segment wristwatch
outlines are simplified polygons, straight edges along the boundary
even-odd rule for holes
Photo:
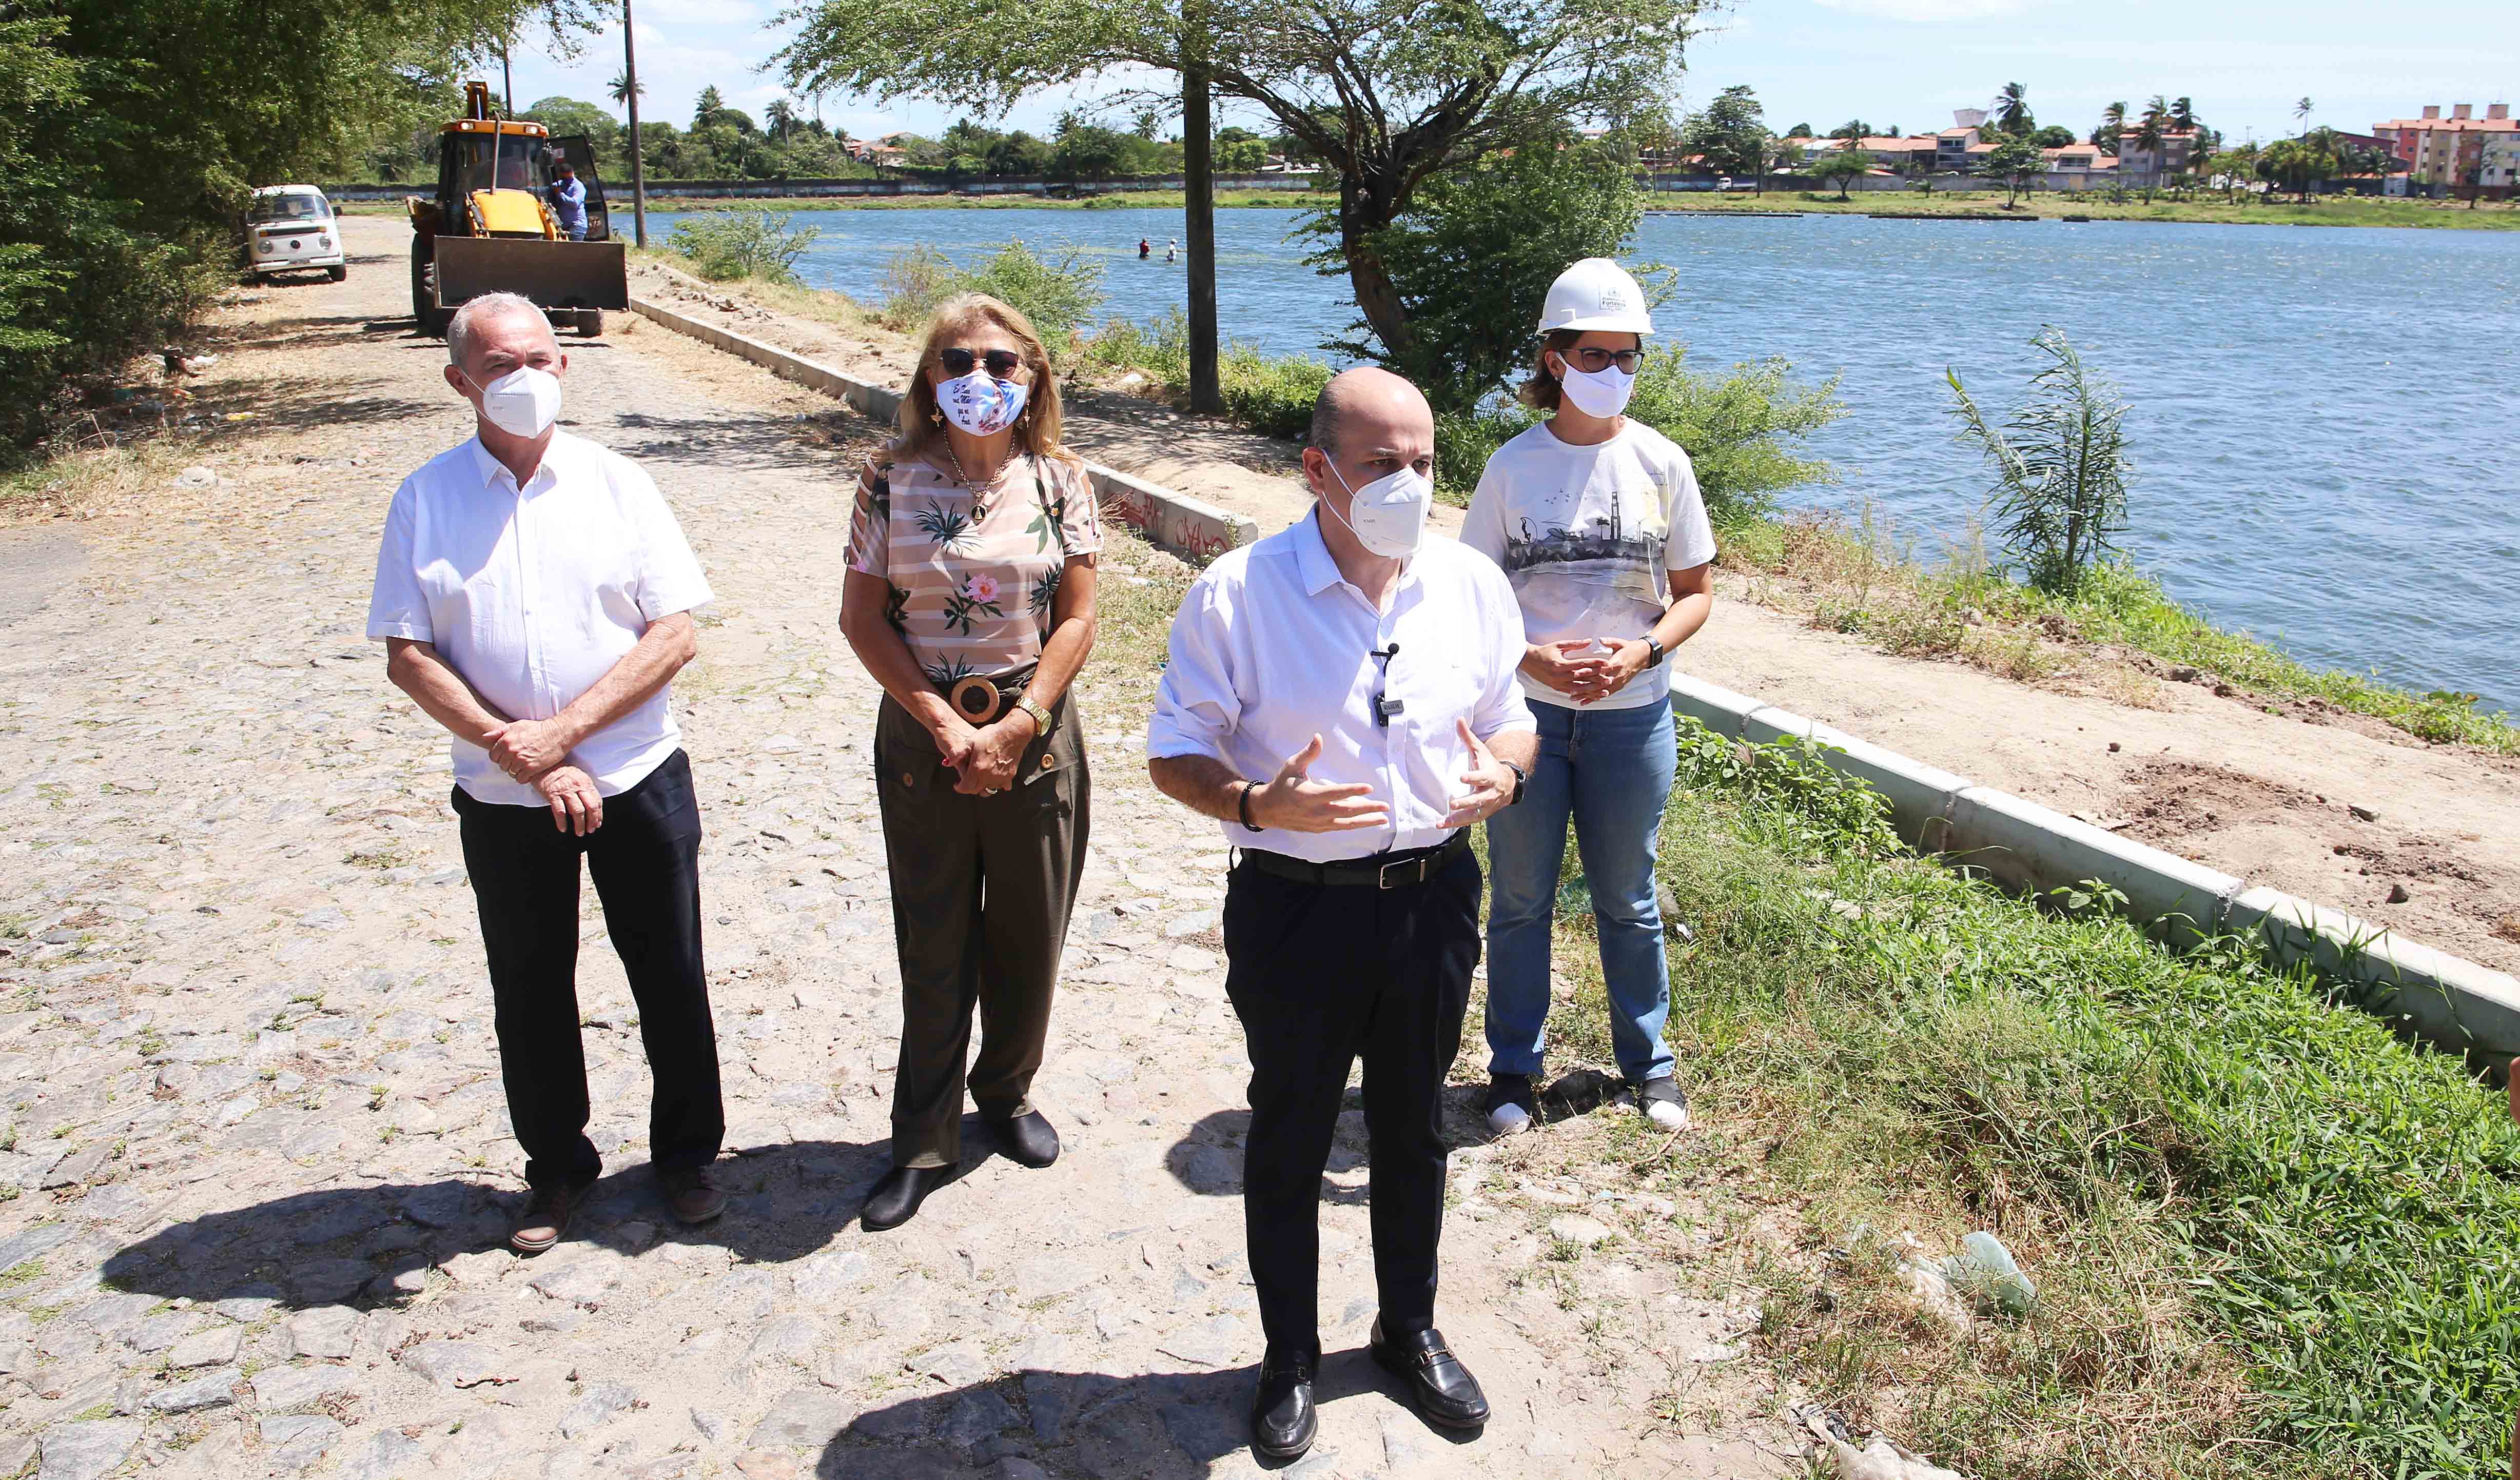
[[[1522,768],[1510,761],[1499,760],[1515,774],[1516,780],[1507,805],[1514,805],[1523,801],[1527,780],[1527,774]]]
[[[1047,735],[1052,728],[1053,717],[1051,712],[1027,692],[1018,695],[1013,705],[1035,719],[1037,733]]]
[[[1648,635],[1644,641],[1650,652],[1645,667],[1650,668],[1661,665],[1667,656],[1667,650],[1652,636]]]

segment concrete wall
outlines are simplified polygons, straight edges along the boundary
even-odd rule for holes
[[[649,202],[685,199],[803,199],[1008,194],[1062,194],[1093,195],[1183,190],[1186,184],[1180,174],[1073,182],[1034,177],[946,177],[942,175],[889,178],[651,181],[644,186]],[[340,185],[321,187],[335,201],[388,201],[432,192],[433,181],[394,185]],[[1308,174],[1216,175],[1213,187],[1219,190],[1282,190],[1299,192],[1313,188]],[[605,185],[608,205],[618,212],[630,209],[631,192],[626,180],[608,180]]]
[[[1105,511],[1151,542],[1189,558],[1203,561],[1259,538],[1256,521],[1099,464],[1087,462],[1088,475]],[[785,378],[832,395],[872,419],[891,423],[897,414],[901,393],[634,295],[631,310],[658,324],[758,364]]]
[[[1674,674],[1674,708],[1723,735],[1768,743],[1790,734],[1821,742],[1831,768],[1883,793],[1901,838],[1953,864],[1977,869],[2017,892],[2038,892],[2095,879],[2125,894],[2129,918],[2174,945],[2223,933],[2256,934],[2281,963],[2308,961],[2321,975],[2353,985],[2360,1005],[2419,1037],[2493,1064],[2520,1054],[2520,979],[2391,935],[2377,926],[2125,838],[1715,685]]]

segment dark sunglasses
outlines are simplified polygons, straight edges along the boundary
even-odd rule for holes
[[[1022,364],[1022,358],[1017,352],[1004,349],[992,349],[980,354],[967,347],[949,347],[938,350],[938,362],[949,375],[958,378],[969,375],[976,364],[984,364],[992,377],[1002,381],[1009,379]]]
[[[1561,356],[1585,373],[1598,373],[1614,363],[1624,374],[1635,375],[1642,364],[1642,351],[1639,349],[1609,350],[1593,346],[1587,346],[1561,351]]]

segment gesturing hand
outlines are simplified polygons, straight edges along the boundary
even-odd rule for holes
[[[567,750],[566,738],[557,721],[519,720],[505,724],[485,738],[485,745],[494,763],[518,782],[529,782],[564,761]]]
[[[563,764],[551,768],[533,781],[532,785],[546,798],[558,830],[583,836],[597,830],[603,823],[603,800],[598,786],[590,775],[577,767]]]
[[[1264,828],[1305,832],[1346,831],[1385,826],[1390,815],[1383,803],[1366,799],[1372,788],[1365,784],[1335,785],[1309,781],[1309,767],[1320,757],[1324,743],[1317,732],[1303,749],[1288,759],[1268,785],[1254,788],[1248,797],[1250,820]]]
[[[1460,779],[1469,790],[1449,800],[1452,810],[1443,823],[1446,828],[1458,828],[1481,821],[1509,804],[1516,780],[1513,770],[1497,759],[1464,720],[1457,721],[1457,732],[1468,748],[1471,756],[1471,769]]]

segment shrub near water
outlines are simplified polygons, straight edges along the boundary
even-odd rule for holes
[[[922,244],[894,252],[885,265],[883,315],[897,329],[914,333],[940,302],[962,292],[990,294],[1024,313],[1054,355],[1064,355],[1075,343],[1077,330],[1104,299],[1100,285],[1103,269],[1073,247],[1056,258],[1043,257],[1019,240],[1009,242],[973,270],[960,269],[937,248]]]
[[[2336,1005],[2303,974],[2272,971],[2239,941],[2176,958],[2092,906],[2062,917],[1957,874],[1883,850],[1876,826],[1789,753],[1735,744],[1687,724],[1663,873],[1697,940],[1675,961],[1675,1042],[1723,1114],[1777,1139],[1764,1170],[1810,1201],[1812,1221],[1853,1249],[1850,1261],[1775,1274],[1766,1335],[1820,1397],[1980,1476],[2501,1475],[2500,1441],[2520,1373],[2520,1142],[2498,1099],[2467,1081],[2456,1059],[2398,1042],[2380,1020]],[[1879,1237],[1854,1235],[1856,1224],[1919,1231],[1937,1251],[1970,1228],[1994,1228],[2046,1288],[2034,1318],[1957,1338],[1913,1317]]]
[[[670,249],[692,261],[695,271],[709,281],[724,282],[751,279],[789,285],[796,281],[793,265],[820,236],[820,227],[790,224],[787,215],[760,208],[704,212],[678,222],[668,240]]]

